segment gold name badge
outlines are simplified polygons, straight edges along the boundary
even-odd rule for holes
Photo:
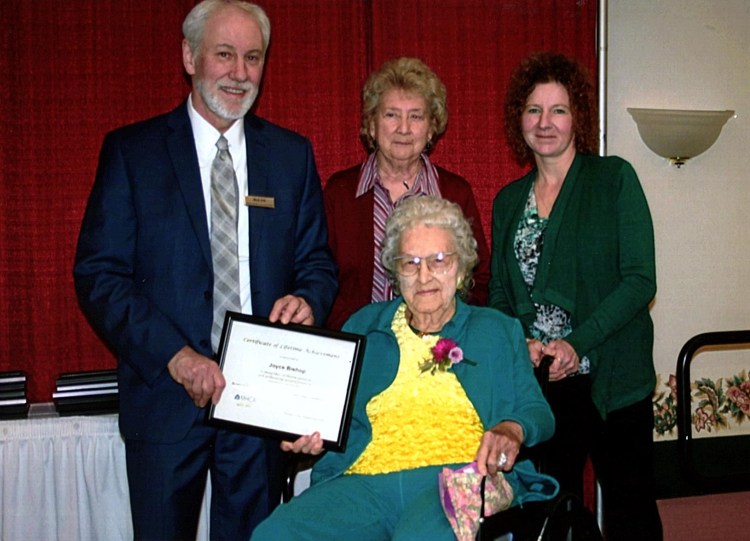
[[[246,195],[245,198],[245,204],[248,206],[268,208],[272,209],[275,208],[275,197],[270,197],[254,195]]]

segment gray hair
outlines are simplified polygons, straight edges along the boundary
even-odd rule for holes
[[[187,41],[193,55],[199,55],[200,46],[202,42],[205,25],[210,17],[225,6],[235,6],[249,13],[259,25],[262,37],[264,56],[267,50],[270,40],[271,27],[269,18],[260,6],[240,0],[203,0],[188,13],[182,25],[183,36]]]
[[[464,216],[462,210],[458,204],[436,196],[428,195],[419,195],[406,198],[396,207],[388,218],[385,227],[385,233],[381,253],[381,260],[396,291],[398,291],[398,281],[395,269],[395,259],[401,255],[401,242],[404,232],[420,225],[441,228],[452,234],[458,259],[458,272],[463,278],[458,288],[459,296],[466,297],[473,284],[473,270],[478,261],[477,246],[470,223]]]

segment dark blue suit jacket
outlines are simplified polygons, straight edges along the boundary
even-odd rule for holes
[[[186,344],[205,356],[212,356],[211,344],[213,274],[206,211],[193,135],[185,103],[170,113],[115,130],[107,135],[102,146],[97,173],[84,218],[77,247],[74,275],[79,302],[90,323],[117,355],[120,399],[120,428],[125,437],[165,443],[179,441],[203,411],[195,406],[185,390],[170,377],[166,367],[173,355]],[[275,300],[289,293],[304,297],[313,309],[316,324],[324,324],[337,289],[335,265],[327,247],[327,232],[320,184],[309,140],[252,115],[245,117],[249,194],[275,198],[275,209],[246,206],[250,220],[250,265],[253,314],[267,316]]]

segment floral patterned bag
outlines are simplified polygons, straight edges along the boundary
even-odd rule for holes
[[[478,531],[482,505],[481,486],[485,487],[484,501],[485,513],[492,514],[508,509],[511,505],[513,498],[513,490],[501,472],[494,476],[485,476],[478,472],[476,461],[455,470],[445,467],[439,475],[439,491],[441,504],[452,527],[458,541],[473,541]],[[486,482],[481,483],[484,477]]]

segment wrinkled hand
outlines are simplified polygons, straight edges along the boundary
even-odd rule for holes
[[[489,474],[494,475],[499,471],[511,471],[523,442],[523,430],[520,424],[513,421],[503,421],[484,433],[476,457],[479,473],[483,475]],[[502,467],[498,468],[498,461],[503,452],[508,459]]]
[[[217,363],[210,359],[198,353],[188,346],[184,346],[168,363],[168,370],[173,379],[184,387],[190,397],[198,407],[205,407],[210,401],[213,405],[218,403],[225,385],[225,379]]]
[[[542,342],[536,339],[527,339],[526,341],[531,361],[534,367],[539,366],[541,360],[544,355],[542,352],[544,348],[544,346]]]
[[[546,344],[542,349],[543,354],[553,356],[555,359],[550,368],[549,377],[550,381],[559,381],[577,372],[579,368],[579,364],[580,360],[574,348],[565,340],[559,339]]]
[[[314,325],[314,317],[312,309],[304,298],[292,295],[287,295],[277,300],[276,301],[269,315],[269,321],[274,322],[278,321],[284,324],[291,323],[297,323],[305,325]]]
[[[323,441],[319,432],[314,433],[306,436],[302,436],[293,442],[287,441],[281,441],[281,449],[284,451],[290,451],[296,453],[302,453],[314,455],[319,455],[323,450]]]

